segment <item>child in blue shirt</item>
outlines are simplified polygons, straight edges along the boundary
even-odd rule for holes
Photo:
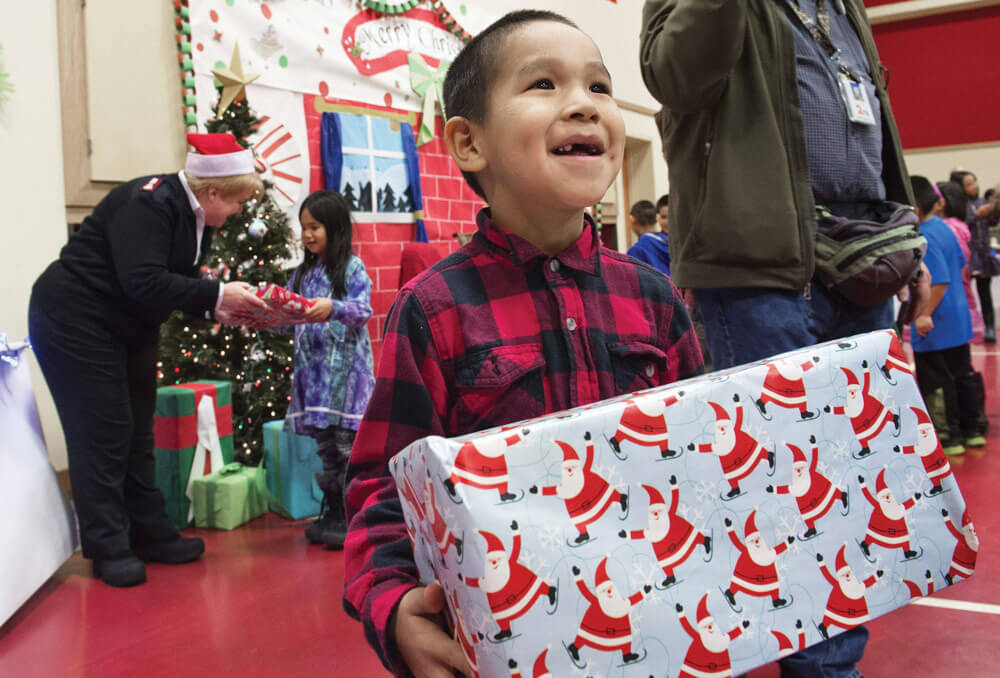
[[[952,230],[938,215],[944,207],[944,200],[929,180],[921,176],[911,176],[922,232],[928,243],[924,260],[931,277],[931,297],[926,306],[919,311],[913,323],[911,341],[915,356],[916,372],[921,392],[924,397],[941,388],[944,396],[948,431],[938,431],[945,453],[953,455],[965,453],[964,445],[977,446],[985,444],[977,417],[976,395],[972,375],[969,343],[973,336],[970,311],[962,286],[962,270],[966,264],[966,259]]]
[[[670,262],[668,233],[657,231],[658,215],[657,209],[651,201],[642,200],[635,203],[630,210],[630,223],[632,231],[637,236],[637,240],[628,251],[628,255],[652,266],[667,275],[670,275]]]

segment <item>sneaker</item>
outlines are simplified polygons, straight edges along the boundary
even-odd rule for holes
[[[982,447],[986,445],[986,440],[984,436],[980,435],[975,435],[964,438],[964,445],[967,447]]]
[[[984,330],[984,343],[996,343],[996,333],[994,327],[986,327]]]
[[[191,562],[198,559],[205,551],[204,542],[201,538],[188,538],[178,536],[171,540],[151,543],[143,545],[134,545],[133,550],[136,556],[143,561],[170,564],[181,564]]]
[[[949,441],[942,441],[943,453],[947,456],[959,456],[965,454],[966,451],[964,446],[960,443]]]
[[[134,555],[119,559],[99,560],[93,560],[93,575],[100,578],[105,584],[115,587],[129,587],[141,584],[146,581],[146,573],[144,563]]]

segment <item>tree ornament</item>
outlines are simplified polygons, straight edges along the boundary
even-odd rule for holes
[[[264,237],[268,231],[268,228],[262,219],[258,218],[254,219],[248,228],[248,233],[252,238],[259,239]]]
[[[216,67],[212,69],[213,75],[221,82],[223,87],[217,111],[218,116],[225,112],[233,102],[245,101],[245,87],[258,78],[260,74],[250,74],[244,75],[240,57],[238,41],[234,46],[229,68]]]

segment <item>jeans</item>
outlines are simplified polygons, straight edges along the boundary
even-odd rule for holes
[[[809,298],[801,293],[762,288],[695,289],[695,301],[702,317],[715,369],[724,369],[829,340],[891,327],[893,322],[892,299],[876,307],[861,307],[828,293],[821,283],[816,282],[811,285]],[[862,658],[868,635],[867,628],[860,626],[780,660],[782,678],[860,678],[856,663]]]

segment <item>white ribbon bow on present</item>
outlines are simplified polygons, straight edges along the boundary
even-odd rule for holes
[[[215,402],[213,397],[209,395],[203,395],[200,400],[197,407],[197,444],[186,488],[185,494],[191,502],[189,507],[188,520],[194,520],[193,485],[195,479],[204,475],[204,469],[206,454],[210,455],[210,471],[215,472],[224,466],[215,413]]]

